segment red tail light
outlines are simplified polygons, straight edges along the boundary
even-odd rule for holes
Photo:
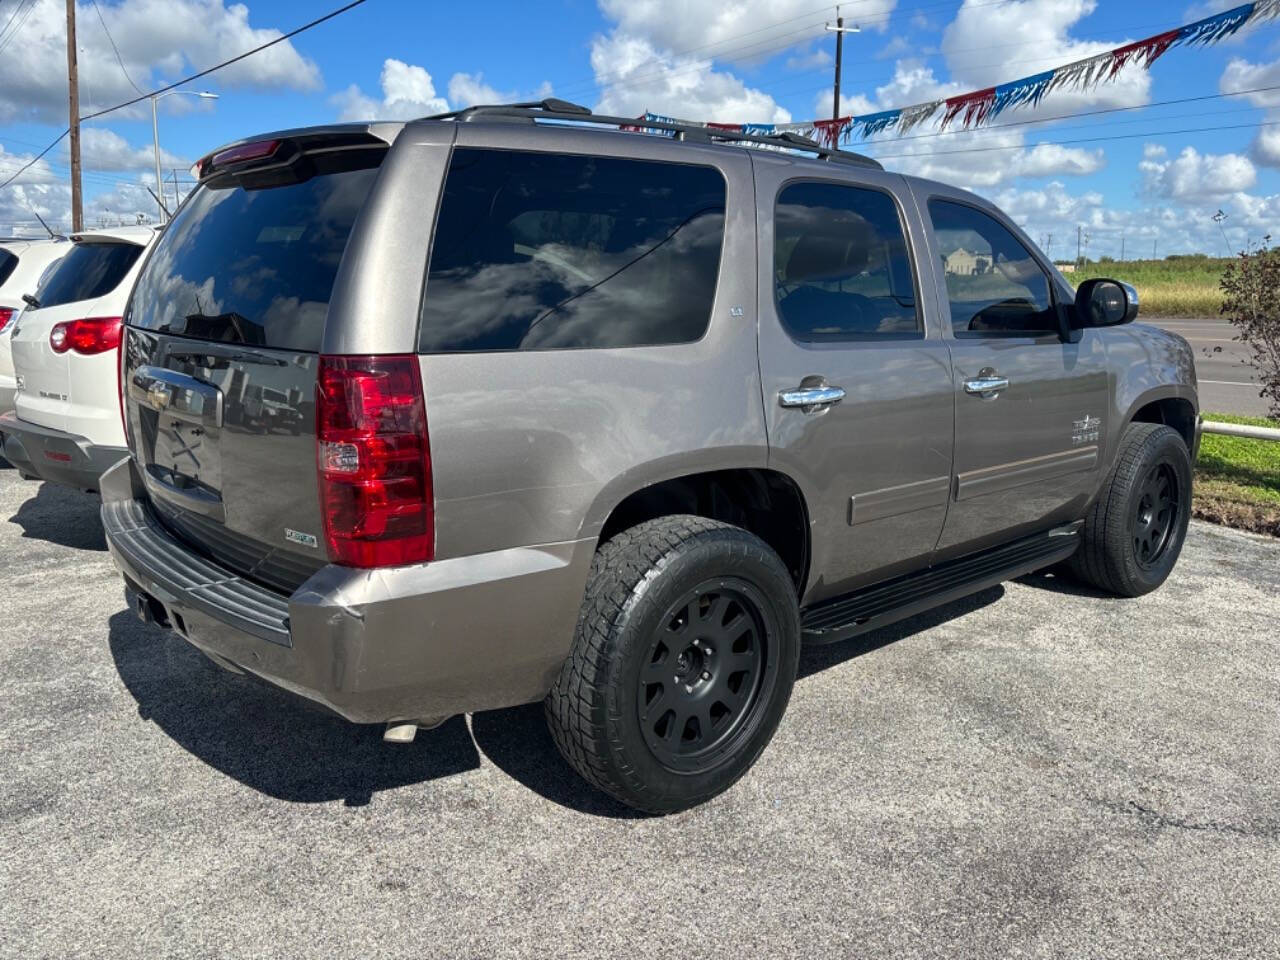
[[[0,333],[2,333],[9,327],[17,313],[16,309],[5,307],[0,307]]]
[[[90,318],[56,323],[50,333],[50,345],[54,352],[61,354],[71,350],[84,355],[98,354],[119,348],[121,338],[122,320],[119,316],[118,317]]]
[[[409,355],[359,357],[321,357],[317,387],[317,453],[321,504],[329,555],[335,563],[362,568],[392,566],[430,561],[434,554],[434,507],[431,464],[424,399],[416,356]]]

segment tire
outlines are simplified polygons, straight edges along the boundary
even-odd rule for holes
[[[1138,597],[1161,587],[1172,571],[1182,549],[1191,512],[1192,468],[1189,451],[1182,437],[1169,426],[1134,422],[1124,430],[1115,464],[1085,520],[1080,549],[1069,561],[1074,575],[1085,582],[1122,597]],[[1165,502],[1163,490],[1172,498]]]
[[[772,737],[787,705],[797,671],[800,648],[796,589],[783,563],[763,541],[738,527],[695,516],[671,516],[639,524],[603,544],[594,558],[571,653],[544,705],[549,726],[560,753],[586,780],[626,805],[648,813],[664,814],[695,806],[726,790],[751,767]]]

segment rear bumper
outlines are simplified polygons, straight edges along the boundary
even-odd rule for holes
[[[101,474],[130,454],[126,448],[95,445],[87,438],[19,419],[14,411],[0,414],[0,432],[3,436],[3,452],[6,459],[23,474],[85,490],[98,490]]]
[[[103,479],[102,519],[112,557],[124,576],[129,604],[140,615],[170,628],[209,655],[318,702],[356,723],[401,721],[510,706],[540,699],[550,689],[569,650],[595,543],[587,540],[502,551],[400,568],[365,571],[331,565],[321,569],[290,596],[272,591],[208,560],[169,533],[154,517],[132,459],[114,466]]]

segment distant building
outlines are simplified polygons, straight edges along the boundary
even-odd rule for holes
[[[991,264],[989,257],[979,256],[968,251],[963,248],[959,248],[944,258],[944,267],[946,272],[953,275],[968,276],[984,274],[989,272]]]

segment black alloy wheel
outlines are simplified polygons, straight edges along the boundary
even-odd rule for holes
[[[671,770],[697,769],[729,749],[746,728],[760,701],[759,693],[770,663],[760,608],[750,585],[724,580],[710,580],[689,591],[668,609],[662,628],[653,639],[639,681],[637,707],[646,742],[656,758]]]
[[[1137,492],[1131,525],[1135,559],[1141,568],[1150,569],[1161,561],[1169,545],[1179,516],[1180,496],[1178,477],[1169,463],[1158,463],[1148,471]]]

